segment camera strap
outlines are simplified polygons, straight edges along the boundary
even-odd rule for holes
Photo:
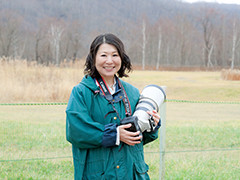
[[[117,114],[118,117],[121,121],[121,119],[118,112],[117,111],[113,103],[113,97],[110,92],[107,86],[105,81],[104,80],[101,76],[98,76],[96,79],[97,82],[103,94],[107,101],[108,100],[112,105],[114,110]],[[121,89],[123,93],[123,99],[125,110],[126,115],[127,117],[132,115],[132,113],[130,103],[125,90],[123,86],[118,77],[115,76]]]

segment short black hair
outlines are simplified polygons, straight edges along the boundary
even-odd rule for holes
[[[91,44],[89,53],[86,59],[84,73],[86,75],[88,75],[94,78],[98,76],[99,76],[99,74],[95,66],[96,55],[98,50],[100,46],[101,45],[105,43],[108,44],[113,45],[117,50],[122,62],[121,61],[121,66],[118,72],[117,73],[119,77],[128,77],[128,76],[125,71],[127,70],[129,73],[132,69],[131,60],[125,52],[124,46],[121,40],[116,36],[110,33],[106,34],[103,34],[96,37]]]

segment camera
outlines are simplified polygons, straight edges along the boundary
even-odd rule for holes
[[[135,116],[128,116],[130,117],[126,117],[121,121],[121,125],[129,124],[129,122],[132,126],[131,127],[126,129],[127,130],[133,132],[141,131],[139,126],[138,123],[138,118]]]
[[[162,103],[166,100],[166,95],[163,89],[159,86],[151,84],[145,87],[144,88],[142,92],[135,111],[133,115],[135,117],[137,117],[138,121],[138,125],[141,130],[141,132],[147,131],[148,132],[152,132],[154,131],[156,126],[154,121],[152,117],[146,112],[148,111],[157,110],[155,111],[159,112],[159,108]]]
[[[159,108],[162,103],[166,100],[166,95],[164,91],[160,86],[154,85],[153,84],[145,87],[142,92],[140,96],[140,98],[136,106],[135,112],[134,112],[132,116],[126,117],[122,120],[120,124],[122,125],[131,123],[133,125],[129,128],[125,130],[127,130],[133,132],[135,132],[140,131],[140,135],[142,135],[142,133],[146,131],[148,132],[152,132],[154,131],[156,126],[152,116],[147,113],[147,111],[150,111],[155,110],[159,113]]]

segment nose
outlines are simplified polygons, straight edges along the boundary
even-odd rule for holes
[[[113,61],[112,62],[112,57],[110,55],[108,56],[107,57],[106,63],[112,63]]]

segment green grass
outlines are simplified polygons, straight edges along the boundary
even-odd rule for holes
[[[180,103],[167,103],[166,124],[166,142],[165,165],[166,179],[238,179],[240,176],[240,111],[240,105],[228,104]],[[150,174],[153,179],[158,179],[159,175],[159,166],[155,166],[159,163],[159,153],[152,153],[159,151],[159,141],[155,141],[145,147],[145,157],[146,161],[150,166]]]
[[[25,161],[19,161],[7,162],[1,163],[0,170],[1,170],[0,179],[29,179],[73,179],[73,170],[72,165],[73,167],[72,161],[67,159],[60,159],[56,160],[45,160]]]
[[[232,179],[237,180],[239,177],[239,157],[239,151],[221,152],[199,152],[177,153],[169,153],[165,154],[165,179],[169,179],[173,180],[180,179],[200,179],[198,180],[207,179],[211,180],[213,179],[220,180],[218,179],[225,180]],[[152,179],[156,180],[159,179],[159,168],[155,165],[159,163],[158,159],[160,155],[156,154],[145,154],[146,160],[150,166],[150,171],[149,173]]]
[[[166,142],[165,165],[165,179],[212,179],[227,179],[240,179],[240,104],[191,103],[184,103],[168,102],[166,110]],[[65,134],[65,110],[66,106],[0,106],[0,179],[73,179],[73,164],[71,156],[71,145],[66,141]],[[144,87],[144,84],[153,83],[161,85],[167,85],[168,98],[195,100],[240,101],[239,94],[240,84],[232,81],[222,81],[216,72],[208,72],[205,74],[202,72],[186,72],[181,73],[177,72],[148,72],[143,76],[141,76],[142,72],[138,71],[127,81],[132,83],[133,79],[136,86],[140,89]],[[150,168],[149,173],[152,180],[159,179],[159,140],[157,140],[145,146],[145,159]]]
[[[165,165],[166,179],[235,179],[239,176],[240,160],[239,151],[233,150],[240,147],[240,110],[239,105],[225,104],[202,104],[176,103],[167,103],[167,120]],[[73,179],[73,166],[71,156],[71,149],[70,145],[65,139],[65,118],[64,111],[67,106],[1,106],[0,127],[0,160],[14,160],[12,161],[0,161],[0,179],[47,179]],[[150,167],[149,173],[152,179],[158,179],[159,171],[159,142],[158,140],[145,146],[145,159]]]

